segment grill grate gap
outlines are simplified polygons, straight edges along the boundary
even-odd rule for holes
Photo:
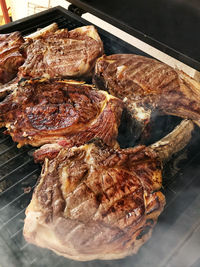
[[[30,163],[33,163],[33,159],[28,158],[30,159],[27,160],[22,164],[18,166],[13,170],[8,173],[7,173],[3,176],[0,178],[0,182],[2,182],[6,180],[6,179],[10,179],[11,178],[10,176],[16,172],[19,171],[24,167]]]
[[[4,167],[5,165],[11,163],[11,162],[16,160],[20,158],[22,156],[24,156],[27,151],[20,151],[20,152],[13,157],[12,157],[5,162],[1,164],[0,163],[0,168]]]
[[[22,188],[22,183],[29,179],[36,179],[35,176],[39,177],[39,169],[37,169],[39,168],[35,169],[31,172],[16,182],[16,183],[12,185],[1,193],[0,196],[0,203],[1,201],[0,206],[2,203],[2,199],[5,194],[7,194],[11,196],[11,199],[13,195],[17,195],[17,192],[14,192],[12,191],[17,189],[17,186],[21,188]],[[23,185],[27,187],[30,186],[30,182]],[[6,203],[9,202],[9,201],[10,200],[6,201]]]
[[[0,139],[0,144],[1,144],[9,139],[11,138],[8,136],[7,135],[4,139],[2,136],[2,139],[0,135],[1,141]]]
[[[19,229],[23,224],[22,220],[25,218],[25,209],[27,208],[25,208],[21,210],[17,213],[11,218],[9,218],[4,224],[3,222],[1,226],[0,227],[0,231],[2,231],[6,228],[8,231],[10,235],[14,235]]]
[[[34,185],[31,190],[29,194],[25,193],[21,193],[23,194],[17,196],[0,210],[1,218],[1,219],[4,223],[11,218],[15,216],[16,212],[17,212],[22,209],[26,208],[30,201],[33,189],[34,189],[35,185]]]

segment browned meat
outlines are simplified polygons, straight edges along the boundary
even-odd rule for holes
[[[78,147],[67,149],[62,149],[56,158],[50,161],[46,158],[38,184],[34,191],[32,200],[27,209],[24,230],[24,236],[27,241],[42,247],[48,248],[63,256],[77,260],[110,259],[121,258],[136,252],[144,242],[148,240],[160,214],[165,206],[165,198],[160,190],[162,183],[162,177],[161,173],[162,165],[161,161],[183,147],[189,141],[193,127],[193,122],[185,120],[167,137],[150,147],[141,146],[125,149],[114,149],[104,145],[100,142],[95,142]]]
[[[113,95],[123,99],[134,118],[144,123],[149,121],[152,110],[157,109],[164,113],[178,116],[194,120],[200,126],[200,84],[184,73],[154,59],[149,58],[137,55],[127,54],[116,54],[114,55],[101,57],[97,62],[95,72],[94,81],[97,86],[102,89],[106,89]]]
[[[19,83],[18,88],[3,101],[0,104],[0,124],[7,127],[7,133],[11,135],[14,141],[19,143],[18,147],[28,144],[35,146],[39,146],[44,144],[57,142],[63,146],[81,145],[93,138],[101,138],[106,144],[115,145],[118,132],[118,128],[123,107],[122,101],[110,95],[104,91],[97,91],[92,85],[88,85],[81,82],[55,79],[51,80],[44,79],[40,80],[35,79]]]
[[[0,83],[4,84],[8,82],[14,78],[17,75],[18,69],[24,62],[24,58],[20,52],[19,53],[20,47],[24,42],[23,38],[19,32],[12,32],[14,33],[6,34],[0,34]]]
[[[58,30],[55,32],[51,31],[47,31],[35,37],[33,36],[28,38],[28,42],[24,46],[24,53],[26,56],[26,60],[19,70],[19,77],[32,78],[44,77],[48,78],[63,77],[86,77],[91,76],[91,71],[93,70],[96,59],[102,55],[103,51],[103,44],[94,26],[85,26],[69,31],[66,29]]]
[[[20,63],[20,56],[23,60],[19,66],[23,64],[25,60],[26,55],[23,52],[30,42],[31,43],[34,39],[39,38],[44,38],[49,34],[51,34],[57,30],[58,30],[58,25],[55,23],[53,23],[48,26],[37,31],[28,36],[24,37],[24,39],[19,35],[21,34],[17,32],[13,33],[14,37],[10,37],[9,33],[8,35],[2,35],[2,37],[4,36],[13,39],[13,44],[16,46],[17,51],[20,50],[17,53],[11,49],[10,55],[8,52],[8,60],[10,60],[9,65],[5,71],[4,75],[8,75],[12,74],[9,72],[13,72],[14,77],[15,76],[12,80],[8,82],[8,81],[4,84],[0,85],[0,100],[4,99],[7,95],[11,93],[17,86],[18,80],[19,82],[19,78],[17,75],[18,69],[16,64]],[[5,42],[1,44],[3,45],[1,46],[6,46]],[[13,77],[11,75],[9,79]],[[13,58],[13,61],[10,59]],[[11,42],[10,45],[12,45]],[[15,41],[14,38],[16,39]]]
[[[63,149],[55,159],[50,162],[46,159],[38,185],[33,195],[31,202],[26,211],[26,216],[24,230],[24,235],[26,240],[37,245],[51,249],[63,256],[78,260],[90,260],[98,258],[103,259],[121,258],[137,251],[142,244],[150,237],[152,229],[156,222],[157,218],[163,209],[165,202],[163,194],[159,191],[162,183],[161,174],[161,165],[159,160],[153,152],[142,146],[133,149],[115,150],[107,147],[92,143],[79,147],[74,147],[70,149]]]
[[[3,100],[5,97],[16,89],[18,85],[18,79],[16,76],[14,79],[10,81],[5,84],[0,85],[0,100]]]

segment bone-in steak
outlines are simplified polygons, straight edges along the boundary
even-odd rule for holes
[[[58,156],[54,159],[50,161],[46,158],[38,185],[34,192],[32,200],[26,211],[26,216],[24,228],[24,235],[26,240],[39,246],[48,248],[63,256],[78,260],[106,259],[121,258],[125,256],[136,252],[139,248],[150,236],[159,215],[162,211],[165,204],[165,199],[162,193],[159,191],[162,183],[161,170],[161,164],[155,153],[147,148],[142,146],[121,150],[115,150],[98,143],[92,143],[79,147],[74,147],[70,149],[62,149]]]
[[[92,85],[88,85],[81,82],[55,79],[51,80],[44,79],[38,80],[34,79],[19,83],[18,88],[3,101],[0,104],[0,124],[7,127],[7,131],[12,137],[14,141],[19,143],[18,147],[28,144],[35,146],[57,142],[64,146],[81,145],[93,138],[101,138],[106,144],[115,145],[118,132],[118,128],[123,107],[122,101],[110,95],[106,92],[96,90]]]
[[[94,26],[85,26],[69,31],[66,29],[57,30],[56,32],[48,31],[35,38],[28,38],[27,42],[24,46],[23,52],[26,56],[25,63],[20,67],[18,77],[33,78],[44,77],[48,78],[63,77],[86,77],[91,76],[91,71],[93,70],[96,59],[102,55],[103,51],[103,44]]]
[[[107,89],[111,94],[120,98],[125,102],[129,110],[135,118],[143,123],[149,120],[151,113],[151,111],[157,109],[166,114],[174,115],[194,120],[200,126],[200,84],[184,73],[154,59],[142,56],[129,54],[116,54],[114,55],[101,57],[96,63],[94,81],[97,86],[102,89]]]
[[[112,259],[121,258],[137,252],[140,247],[150,237],[157,220],[165,205],[165,197],[160,191],[162,184],[161,168],[164,161],[186,145],[190,139],[194,126],[190,120],[184,120],[174,131],[150,147],[140,146],[124,149],[115,149],[103,144],[99,139],[79,147],[75,147],[61,150],[57,157],[50,161],[46,158],[38,184],[34,190],[33,197],[26,211],[24,230],[24,236],[27,241],[42,247],[48,248],[63,256],[77,260]]]

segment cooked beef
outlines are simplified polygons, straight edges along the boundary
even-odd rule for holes
[[[35,146],[39,146],[44,144],[57,142],[61,145],[66,146],[81,145],[93,138],[101,138],[106,144],[115,145],[118,132],[118,128],[123,107],[122,101],[110,95],[104,91],[98,91],[92,85],[88,85],[81,82],[55,79],[51,80],[44,79],[38,80],[34,79],[20,82],[17,89],[4,100],[0,104],[0,125],[7,127],[7,133],[11,135],[14,141],[19,143],[18,147],[28,144]]]
[[[141,245],[149,239],[159,216],[165,206],[165,198],[160,189],[162,185],[162,177],[161,173],[163,160],[179,149],[183,148],[190,139],[194,124],[190,121],[183,121],[181,125],[169,136],[150,147],[141,146],[125,149],[116,149],[108,147],[99,141],[91,142],[82,146],[66,149],[62,149],[56,158],[50,161],[46,158],[38,184],[35,188],[31,202],[27,208],[23,234],[27,241],[42,247],[48,248],[63,256],[81,261],[97,259],[118,259],[137,252]],[[163,154],[159,147],[163,147],[166,153]]]
[[[12,32],[14,33],[6,34],[0,34],[0,84],[4,84],[10,81],[17,75],[18,69],[24,62],[24,58],[22,55],[19,51],[21,46],[24,42],[23,38],[19,32]]]
[[[31,202],[26,211],[26,216],[24,228],[24,236],[26,240],[39,246],[51,249],[63,256],[78,260],[85,260],[121,258],[137,251],[140,246],[150,237],[152,229],[156,222],[157,218],[163,209],[165,202],[163,194],[159,191],[161,186],[161,165],[155,154],[144,147],[139,147],[132,149],[116,150],[92,143],[78,147],[74,147],[70,149],[63,149],[53,161],[46,160],[40,178],[39,183],[33,195]],[[146,233],[143,233],[146,228]]]
[[[58,30],[58,25],[55,23],[53,23],[48,26],[41,29],[25,37],[24,38],[20,36],[20,33],[14,33],[16,40],[15,40],[18,45],[18,48],[19,52],[17,53],[12,54],[13,52],[10,53],[9,56],[13,56],[13,61],[8,57],[10,61],[9,65],[7,69],[4,74],[6,75],[10,75],[10,72],[14,71],[13,72],[14,77],[12,80],[8,81],[7,80],[5,84],[0,85],[0,100],[4,99],[7,95],[11,93],[17,86],[18,80],[19,82],[19,78],[17,75],[18,69],[16,64],[20,63],[20,55],[23,59],[24,58],[19,66],[23,64],[25,60],[26,55],[23,52],[30,42],[31,43],[34,39],[39,38],[46,38],[44,37]],[[14,36],[13,38],[12,36],[13,40],[14,42]],[[15,61],[14,59],[15,56]]]
[[[30,34],[25,36],[24,39],[29,42],[26,42],[25,46],[30,42],[32,42],[32,40],[40,38],[46,38],[46,36],[52,33],[54,33],[58,30],[58,26],[55,22],[43,28],[40,28],[36,31]]]
[[[29,37],[27,42],[24,46],[23,52],[26,56],[25,63],[20,67],[18,76],[21,78],[33,78],[44,77],[48,78],[63,77],[86,77],[91,76],[91,71],[93,70],[96,59],[102,55],[103,51],[103,44],[94,26],[84,26],[70,31],[66,29],[57,30],[56,32],[52,31],[47,31],[43,34],[40,34],[35,36]]]
[[[18,79],[16,76],[14,79],[10,81],[5,84],[0,85],[0,100],[2,101],[7,95],[11,93],[17,88],[18,84]]]
[[[125,102],[132,116],[144,124],[149,121],[151,115],[151,111],[157,109],[163,113],[166,114],[174,115],[194,120],[200,126],[200,84],[184,73],[154,59],[132,54],[114,54],[116,55],[105,56],[101,57],[96,63],[94,81],[97,86],[102,89],[107,89],[111,94],[120,98]]]

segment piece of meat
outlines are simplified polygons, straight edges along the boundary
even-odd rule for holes
[[[120,258],[136,252],[142,243],[149,238],[158,216],[163,209],[165,203],[165,199],[163,195],[159,190],[161,186],[161,164],[154,154],[143,147],[139,147],[134,149],[120,150],[114,150],[91,143],[80,147],[74,147],[70,149],[63,149],[55,159],[51,161],[45,160],[44,165],[38,186],[34,192],[31,202],[26,211],[26,216],[24,228],[24,236],[26,240],[39,246],[51,249],[61,255],[77,260],[109,259],[116,258]],[[157,182],[153,183],[154,178]]]
[[[10,134],[14,141],[18,143],[18,147],[28,144],[35,146],[39,146],[50,143],[57,143],[61,145],[70,147],[76,145],[81,145],[93,138],[101,138],[106,144],[113,145],[117,144],[116,139],[118,132],[118,128],[123,107],[122,101],[106,93],[108,92],[96,90],[94,86],[75,81],[54,79],[54,80],[43,79],[35,80],[20,81],[17,89],[4,100],[0,104],[0,125],[7,127],[7,133]]]
[[[94,79],[93,80],[97,87],[99,88],[108,90],[111,94],[123,100],[126,104],[133,117],[144,125],[149,122],[152,110],[156,110],[156,109],[165,114],[180,116],[180,117],[194,120],[200,126],[200,84],[183,72],[175,69],[165,64],[154,59],[138,55],[128,54],[115,54],[108,56],[103,56],[96,62]]]
[[[33,155],[35,163],[40,163],[42,164],[45,160],[45,158],[52,159],[56,157],[62,148],[67,147],[69,147],[69,145],[66,146],[66,142],[64,141],[63,143],[62,141],[58,143],[47,144],[43,145],[38,149],[36,149],[33,153]]]
[[[2,101],[7,95],[11,93],[17,88],[18,84],[18,79],[16,76],[14,79],[10,81],[5,84],[0,85],[0,100]]]
[[[137,252],[141,245],[149,239],[159,216],[165,206],[165,197],[160,191],[162,184],[162,160],[176,152],[172,148],[173,146],[175,150],[183,148],[190,139],[193,128],[193,123],[187,120],[182,122],[168,137],[151,147],[140,146],[124,149],[115,149],[107,146],[99,141],[91,142],[82,146],[66,149],[62,149],[56,158],[50,161],[46,158],[38,184],[35,188],[31,202],[26,210],[25,224],[23,233],[26,240],[36,245],[50,249],[59,254],[72,259],[84,261],[98,259],[118,259]],[[164,147],[170,153],[163,154],[159,147]]]
[[[90,77],[94,66],[96,59],[102,55],[103,51],[103,44],[94,26],[84,26],[70,31],[63,29],[55,31],[47,31],[38,35],[27,38],[27,42],[24,46],[23,53],[26,57],[25,63],[20,68],[18,74],[19,78],[33,78],[44,77],[48,78],[63,77],[71,78],[78,77]]]
[[[24,58],[20,52],[20,48],[23,43],[24,43],[24,39],[23,38],[19,32],[12,32],[14,33],[4,34],[0,34],[0,84],[4,84],[10,81],[17,75],[18,69],[24,62]]]
[[[34,40],[38,38],[46,38],[44,37],[58,30],[58,26],[55,22],[31,34],[24,37],[21,36],[19,32],[16,32],[12,34],[2,35],[1,34],[2,40],[4,36],[5,37],[5,41],[4,42],[0,42],[0,44],[4,50],[7,49],[8,44],[9,48],[6,55],[8,63],[8,66],[3,66],[3,67],[5,71],[3,74],[9,76],[9,79],[6,80],[6,83],[1,84],[0,87],[0,100],[4,99],[7,95],[11,93],[17,86],[17,84],[20,78],[17,76],[18,70],[18,66],[17,68],[18,64],[19,66],[23,64],[25,60],[26,54],[23,52],[28,45],[30,43]],[[7,39],[9,40],[9,43],[7,44]],[[13,43],[11,43],[11,40],[13,40]],[[18,52],[16,53],[15,48]],[[7,69],[4,68],[6,67]]]

